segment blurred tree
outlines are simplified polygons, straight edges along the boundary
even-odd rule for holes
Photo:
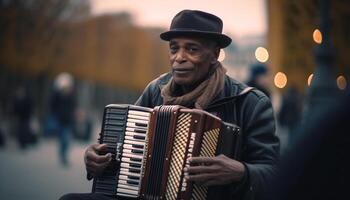
[[[1,1],[0,6],[0,63],[12,68],[16,71],[21,70],[36,74],[48,67],[52,66],[53,58],[55,55],[52,51],[52,44],[58,29],[58,24],[69,19],[70,20],[79,20],[89,15],[90,11],[89,1],[80,0],[76,1],[70,0],[7,0],[5,1]]]

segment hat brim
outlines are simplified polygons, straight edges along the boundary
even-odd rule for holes
[[[173,30],[165,32],[164,32],[160,34],[160,38],[166,41],[169,41],[173,38],[182,36],[191,37],[198,37],[210,39],[215,41],[219,43],[220,48],[224,48],[228,46],[232,41],[233,40],[229,37],[223,34],[222,34],[211,32],[200,31],[194,30],[193,31],[189,30],[183,31],[185,30]]]

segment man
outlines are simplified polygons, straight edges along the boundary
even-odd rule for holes
[[[171,23],[170,30],[161,34],[161,39],[169,42],[169,55],[171,66],[171,72],[167,73],[152,81],[146,88],[135,104],[152,108],[159,105],[181,105],[192,108],[202,109],[215,114],[223,120],[240,126],[243,132],[243,145],[241,157],[242,161],[233,160],[233,146],[228,137],[219,142],[220,155],[213,157],[194,157],[190,159],[190,164],[203,164],[186,168],[190,175],[186,178],[199,184],[210,186],[208,199],[250,199],[263,192],[267,183],[267,179],[275,173],[275,166],[279,153],[279,141],[274,134],[275,126],[273,111],[269,99],[261,92],[255,89],[248,91],[247,86],[232,79],[225,75],[226,71],[217,59],[221,48],[227,47],[231,43],[231,39],[222,33],[222,22],[220,18],[211,14],[194,10],[183,10],[175,16]],[[105,145],[94,144],[86,150],[85,157],[86,169],[90,178],[99,174],[108,164],[111,159],[111,155],[98,155],[98,152],[105,149]],[[103,199],[110,199],[97,194],[86,194],[85,198],[91,197]],[[71,195],[71,200],[78,196]]]
[[[256,63],[252,65],[251,66],[250,71],[250,75],[249,79],[246,84],[249,86],[254,87],[266,94],[269,98],[270,96],[269,86],[270,78],[268,69],[266,65],[261,63]]]

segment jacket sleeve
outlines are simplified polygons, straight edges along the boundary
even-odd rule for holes
[[[258,98],[254,106],[245,112],[246,114],[243,118],[245,126],[243,130],[245,135],[245,142],[242,154],[242,160],[247,170],[247,177],[248,179],[245,184],[247,194],[251,194],[248,196],[256,196],[247,199],[259,199],[266,191],[271,179],[276,175],[277,169],[277,164],[279,157],[279,140],[275,133],[275,120],[272,106],[269,98],[264,95],[256,97]]]
[[[152,108],[155,106],[156,106],[155,99],[157,96],[157,84],[155,79],[154,81],[150,82],[146,87],[141,95],[137,100],[135,103],[135,105],[140,106]]]

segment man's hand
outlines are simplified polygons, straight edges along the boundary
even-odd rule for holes
[[[94,177],[100,174],[105,168],[108,165],[112,158],[110,153],[108,153],[104,155],[99,155],[98,153],[107,149],[107,145],[105,144],[93,144],[88,147],[85,152],[84,159],[85,164],[87,172],[93,176]]]
[[[241,180],[244,176],[245,168],[242,163],[235,160],[229,158],[222,154],[215,157],[193,157],[188,160],[192,166],[185,168],[185,172],[187,171],[190,176],[186,177],[188,181],[193,181],[199,184],[204,186],[219,185],[227,184],[233,182],[237,182]]]

